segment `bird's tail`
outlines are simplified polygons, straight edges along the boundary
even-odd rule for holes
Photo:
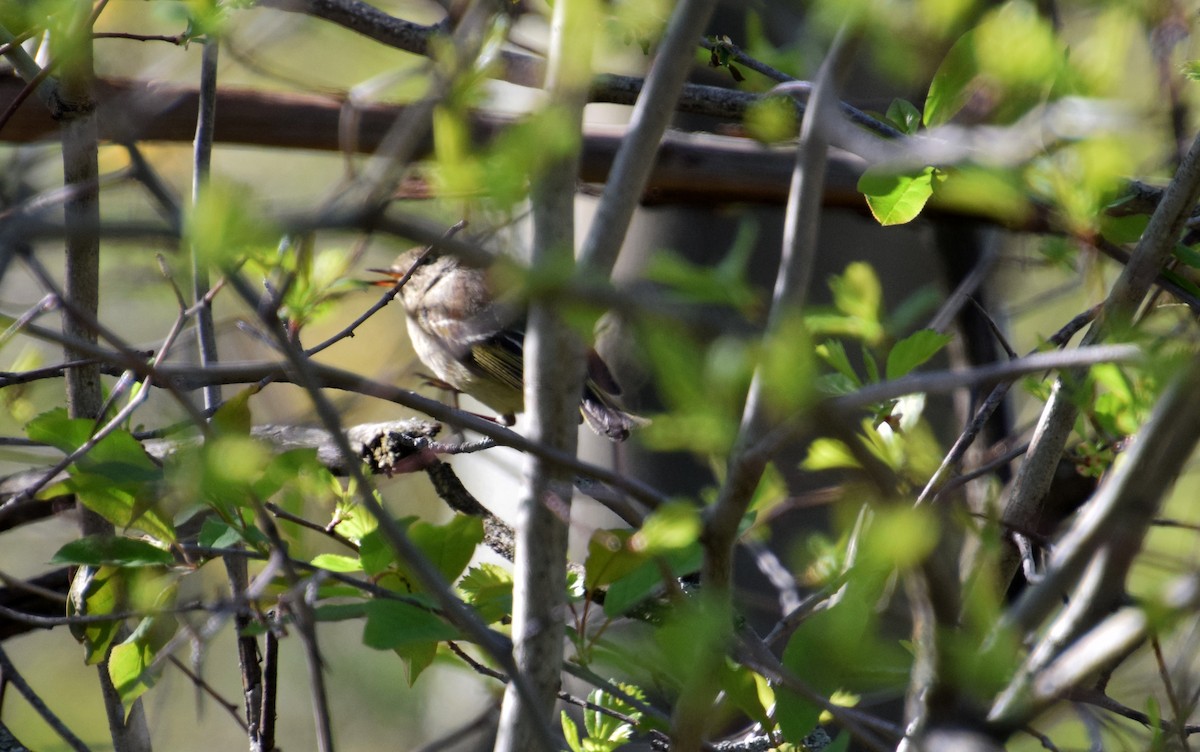
[[[589,381],[585,388],[580,407],[582,415],[590,428],[613,441],[621,442],[627,439],[633,429],[647,424],[649,420],[627,412],[617,404],[615,398],[599,389]]]
[[[625,411],[616,398],[622,391],[604,362],[594,350],[589,350],[587,360],[587,375],[580,407],[581,413],[590,428],[613,441],[625,441],[633,429],[648,424],[648,420]]]

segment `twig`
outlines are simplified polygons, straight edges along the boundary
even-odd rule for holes
[[[347,462],[362,505],[378,522],[380,531],[386,541],[411,570],[426,592],[437,601],[450,621],[475,639],[512,675],[515,667],[508,645],[499,640],[453,592],[440,573],[410,540],[406,533],[382,507],[376,497],[373,485],[354,459],[354,453],[339,427],[340,419],[336,410],[322,391],[317,379],[320,369],[305,358],[296,345],[285,336],[273,311],[261,310],[260,314],[270,322],[268,329],[287,358],[286,371],[307,391],[321,421],[330,432],[340,452]],[[238,274],[227,274],[229,283],[252,307],[257,308],[255,296],[248,283]],[[521,689],[531,702],[534,696],[530,687],[525,686]],[[553,745],[551,733],[546,729],[546,743]],[[524,686],[524,681],[518,676],[513,683]]]
[[[1072,592],[1071,601],[993,706],[990,717],[1019,725],[1035,707],[1030,698],[1035,686],[1050,682],[1043,674],[1052,661],[1065,682],[1086,663],[1077,658],[1064,664],[1066,652],[1077,651],[1083,640],[1077,638],[1119,607],[1127,571],[1168,488],[1172,485],[1200,437],[1200,394],[1193,386],[1200,377],[1200,356],[1196,356],[1178,373],[1124,457],[1094,495],[1087,515],[1079,516],[1060,541],[1041,581],[1028,587],[997,628],[1013,628],[1022,633],[1034,628],[1059,603],[1062,593]],[[1039,690],[1035,696],[1042,701],[1046,695]]]
[[[53,713],[41,698],[26,681],[9,659],[6,652],[0,646],[0,679],[13,685],[49,726],[64,740],[69,747],[77,752],[89,752],[89,748]]]
[[[727,38],[714,41],[707,38],[701,38],[699,45],[704,49],[711,51],[721,50],[727,52],[732,59],[748,68],[757,72],[777,82],[794,81],[795,77],[781,71],[751,56]]]
[[[917,498],[916,503],[920,504],[931,498],[935,500],[949,488],[950,481],[943,484],[943,479],[951,468],[956,468],[995,410],[998,409],[1010,388],[1012,382],[1006,381],[996,385],[976,411],[975,415],[970,423],[957,439],[949,452]],[[1088,311],[1075,317],[1051,337],[1049,341],[1060,347],[1064,347],[1071,337],[1095,318],[1099,308],[1093,308]],[[1016,358],[1005,342],[1006,349],[1010,352],[1010,357]],[[1037,349],[1029,354],[1036,354]],[[961,483],[953,485],[957,488]]]
[[[1104,338],[1113,326],[1130,318],[1155,281],[1166,259],[1172,252],[1189,212],[1200,197],[1200,136],[1198,134],[1144,231],[1131,258],[1105,300],[1098,322],[1084,337],[1083,345],[1093,344]],[[1078,410],[1074,399],[1075,385],[1080,379],[1081,373],[1074,371],[1060,376],[1042,413],[1032,440],[1030,449],[1020,467],[1003,514],[1003,519],[1019,528],[1030,528],[1040,513],[1044,499],[1074,423]],[[1016,564],[1011,558],[1002,563],[1002,577],[1013,571]]]
[[[365,312],[343,329],[319,344],[305,350],[306,355],[310,357],[317,354],[343,339],[353,337],[357,328],[389,304],[407,283],[418,267],[415,263],[411,268],[404,272],[381,298]],[[460,220],[445,231],[443,239],[447,241],[467,226],[466,220]],[[432,250],[435,246],[431,245],[426,247],[426,253]]]
[[[626,235],[635,208],[644,192],[655,161],[655,155],[674,111],[664,104],[677,101],[691,65],[691,53],[696,39],[703,30],[716,4],[715,0],[692,0],[679,4],[672,16],[654,65],[637,100],[626,136],[615,159],[588,233],[580,252],[580,266],[584,271],[606,277],[610,275]]]
[[[172,664],[187,677],[193,684],[210,697],[223,709],[227,712],[243,731],[247,730],[246,723],[237,712],[237,704],[227,700],[223,697],[202,677],[192,671],[181,661],[173,655],[168,658]]]
[[[1163,654],[1161,643],[1157,636],[1153,634],[1149,637],[1160,677],[1162,681],[1174,719],[1173,725],[1178,733],[1181,749],[1185,752],[1190,752],[1186,729],[1184,724],[1189,714],[1183,708],[1178,694],[1171,679],[1170,670],[1166,664]]]
[[[511,677],[526,679],[530,691],[522,691],[514,680],[505,689],[494,752],[526,752],[539,746],[546,752],[562,748],[547,730],[561,681],[565,627],[567,548],[574,474],[541,456],[525,456],[525,483],[518,503],[513,581],[512,637],[516,672]],[[535,298],[529,306],[523,352],[524,399],[532,440],[571,457],[577,453],[579,397],[584,385],[584,347],[553,301]],[[552,12],[546,85],[547,107],[556,111],[564,128],[577,133],[582,126],[600,9],[592,3],[555,3]],[[532,266],[572,270],[575,265],[575,187],[580,159],[578,146],[548,159],[539,174],[532,176],[530,201],[533,227]]]

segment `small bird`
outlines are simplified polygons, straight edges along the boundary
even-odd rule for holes
[[[470,395],[503,415],[507,423],[524,407],[523,372],[523,349],[526,314],[521,306],[495,299],[485,270],[463,264],[455,257],[416,247],[400,255],[389,269],[372,269],[389,277],[376,283],[390,286],[412,272],[398,293],[406,313],[407,327],[416,354],[444,387]],[[622,392],[605,363],[594,349],[589,348],[586,357],[587,373],[580,405],[581,416],[594,431],[614,441],[625,441],[632,429],[646,421],[623,410],[615,398]]]

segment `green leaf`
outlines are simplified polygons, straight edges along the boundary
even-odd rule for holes
[[[615,750],[632,738],[634,728],[631,724],[595,709],[586,708],[583,715],[585,728],[589,737],[587,742],[594,742],[599,749]],[[597,689],[589,693],[588,698],[592,704],[621,714],[640,722],[644,714],[619,695]],[[618,683],[618,687],[632,697],[644,701],[645,695],[638,687],[624,683]],[[585,746],[591,746],[585,742]]]
[[[594,590],[614,582],[642,565],[646,559],[644,555],[633,550],[628,543],[634,532],[627,530],[597,530],[591,537],[588,544],[588,554],[585,564],[585,584],[588,590]]]
[[[202,546],[214,548],[229,548],[244,542],[244,538],[241,532],[235,528],[213,516],[204,519],[197,541]]]
[[[764,399],[773,410],[782,415],[788,415],[806,406],[812,394],[815,369],[814,347],[803,314],[797,310],[783,312],[774,331],[763,341],[759,367],[762,379]]]
[[[124,601],[124,574],[119,568],[106,566],[97,568],[84,566],[80,568],[74,576],[68,596],[67,615],[97,617],[115,613]],[[70,630],[73,636],[85,645],[85,664],[90,665],[99,664],[107,653],[109,646],[118,634],[122,621],[118,619],[110,622],[91,622],[84,624],[70,624]]]
[[[386,541],[380,531],[376,529],[366,534],[361,541],[359,551],[360,558],[364,572],[373,577],[378,576],[396,562],[396,556],[390,545]],[[402,523],[405,528],[412,522],[414,518],[410,518]]]
[[[895,571],[889,566],[860,561],[851,572],[839,602],[831,608],[812,615],[793,633],[783,654],[784,665],[798,676],[802,676],[819,693],[829,696],[840,690],[856,693],[871,691],[901,691],[907,680],[913,658],[881,626],[879,603]],[[783,688],[777,688],[777,716],[786,738],[800,739],[811,731],[821,713],[820,708]]]
[[[156,482],[161,478],[161,469],[134,437],[127,431],[116,429],[100,440],[72,466],[71,471],[95,474],[121,484],[142,484]],[[83,446],[92,437],[95,421],[68,418],[66,411],[60,408],[39,415],[26,426],[26,432],[30,439],[51,445],[68,454]]]
[[[766,687],[766,682],[751,670],[741,666],[735,666],[726,664],[722,679],[722,687],[729,699],[749,717],[767,730],[773,729],[774,723],[768,710],[769,706],[762,703],[759,681]]]
[[[889,353],[886,365],[886,379],[893,380],[905,376],[917,367],[925,363],[953,339],[952,335],[925,329],[916,332],[895,344]]]
[[[345,555],[327,553],[318,555],[311,560],[312,565],[329,571],[342,573],[363,572],[362,562],[358,557]]]
[[[420,521],[413,523],[408,530],[409,537],[448,581],[456,580],[473,557],[476,547],[483,541],[483,524],[480,518],[457,513],[448,523],[439,526]]]
[[[918,508],[897,506],[880,509],[876,514],[864,537],[863,545],[864,555],[870,558],[871,562],[882,569],[909,568],[917,565],[931,553],[939,538],[940,528],[938,519],[925,507]]]
[[[750,136],[761,143],[768,144],[777,143],[794,138],[797,134],[798,126],[796,106],[790,97],[766,97],[751,104],[747,109],[744,116],[744,124]]]
[[[135,527],[164,542],[173,542],[176,536],[172,522],[158,506],[159,484],[151,484],[134,481],[121,483],[108,475],[76,472],[64,484],[84,506],[100,515],[120,529]],[[111,465],[102,469],[113,470]]]
[[[248,187],[227,182],[212,181],[203,187],[195,203],[190,205],[184,224],[184,230],[187,241],[206,265],[221,267],[235,263],[247,255],[263,257],[269,263],[275,261],[273,251],[281,233],[266,220],[267,213],[261,210],[261,203]]]
[[[938,178],[935,182],[935,203],[938,208],[968,214],[995,218],[1001,222],[1019,225],[1027,220],[1033,209],[1023,178],[1015,169],[991,168],[965,165],[938,172]]]
[[[471,567],[457,585],[465,595],[467,602],[473,607],[481,619],[486,623],[495,623],[511,615],[513,585],[511,573],[499,566],[488,562]]]
[[[1108,241],[1118,244],[1134,243],[1140,238],[1149,222],[1149,216],[1145,214],[1136,214],[1125,216],[1113,216],[1105,212],[1098,216],[1100,234]]]
[[[94,425],[93,421],[70,419],[65,408],[56,408],[38,415],[25,426],[26,435],[33,441],[44,443],[54,447],[65,453],[70,453],[79,447],[90,438]]]
[[[642,526],[629,541],[630,548],[635,551],[651,555],[663,554],[690,546],[697,541],[702,527],[699,511],[693,504],[685,501],[672,501],[664,504],[647,517]]]
[[[840,374],[854,387],[861,387],[861,380],[849,361],[843,343],[838,340],[829,340],[815,347],[816,354],[822,358]]]
[[[623,615],[632,608],[663,588],[663,570],[659,563],[664,563],[672,576],[676,577],[697,571],[700,567],[704,555],[698,543],[683,549],[669,553],[655,560],[647,561],[632,571],[618,579],[609,586],[604,599],[604,611],[607,616],[614,617]]]
[[[248,436],[253,423],[251,412],[249,406],[249,398],[258,392],[259,388],[253,386],[241,390],[231,398],[221,404],[212,418],[211,425],[218,433]]]
[[[580,739],[578,727],[565,710],[561,712],[561,723],[564,737],[571,752],[585,752]]]
[[[405,602],[382,599],[366,603],[367,619],[364,629],[363,642],[369,647],[382,650],[394,650],[399,647],[424,642],[456,639],[460,637],[458,630],[430,611]]]
[[[51,559],[52,564],[69,564],[99,566],[108,565],[127,567],[160,566],[170,566],[175,562],[171,553],[144,541],[114,535],[92,535],[70,542],[60,548]]]
[[[367,615],[367,602],[319,605],[314,610],[314,615],[317,621],[328,622],[339,622],[362,618]]]
[[[931,83],[924,106],[923,119],[925,126],[932,127],[946,123],[955,116],[967,102],[974,90],[970,85],[979,72],[975,52],[975,33],[968,30],[952,47],[937,70]]]
[[[409,687],[413,686],[423,671],[431,665],[436,656],[439,642],[433,640],[410,643],[398,646],[394,649],[405,665],[406,675]]]
[[[894,125],[905,134],[912,135],[916,133],[920,126],[922,117],[920,111],[911,103],[903,99],[897,98],[892,101],[885,115],[886,119]]]
[[[858,190],[864,194],[873,216],[883,227],[908,223],[917,217],[933,194],[934,167],[925,167],[918,172],[906,174],[869,169],[862,174],[857,185]]]
[[[846,444],[839,440],[823,437],[814,440],[810,445],[805,459],[801,464],[801,468],[808,471],[817,471],[830,469],[859,468],[860,464]]]
[[[865,324],[879,327],[879,336],[882,336],[882,329],[879,324],[882,299],[882,286],[873,268],[865,262],[854,262],[849,264],[841,275],[835,275],[830,278],[828,285],[833,295],[836,308],[847,315],[859,320]],[[869,342],[873,340],[868,329],[864,329],[862,338]]]
[[[131,710],[133,702],[154,685],[160,670],[150,670],[159,651],[169,642],[177,627],[177,620],[168,616],[151,616],[145,618],[127,639],[113,648],[109,655],[108,668],[110,678],[119,695],[127,713]]]

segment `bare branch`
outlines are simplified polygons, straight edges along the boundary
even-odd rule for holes
[[[0,681],[11,683],[43,719],[66,743],[69,747],[77,752],[89,752],[89,748],[53,713],[41,698],[24,679],[8,657],[7,653],[0,646]]]

